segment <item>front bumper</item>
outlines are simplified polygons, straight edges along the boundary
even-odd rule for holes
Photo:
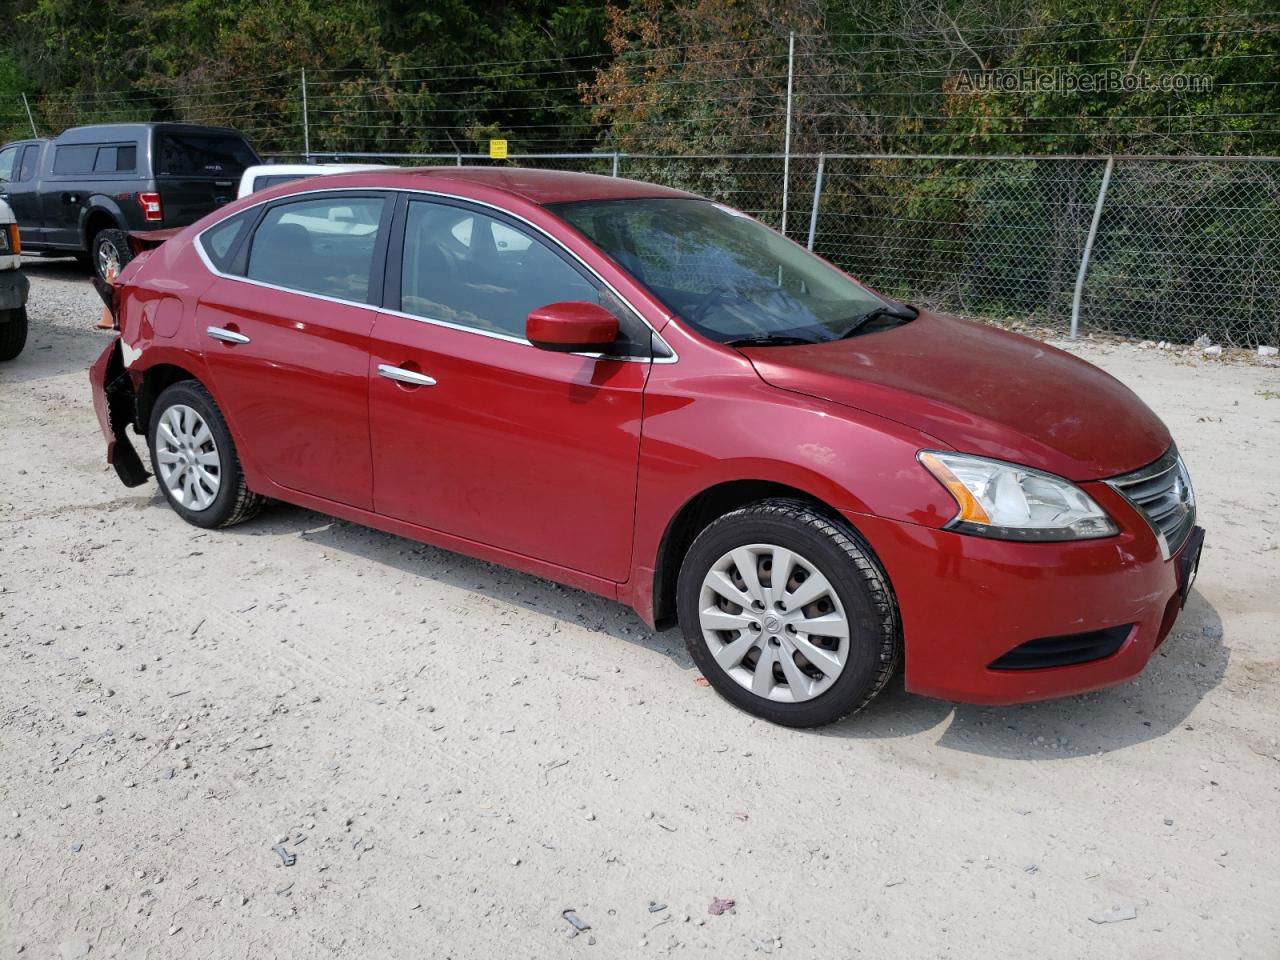
[[[1198,549],[1201,537],[1192,535],[1167,562],[1150,528],[1120,496],[1101,484],[1087,484],[1088,492],[1123,526],[1119,535],[1103,539],[1056,543],[1019,543],[993,540],[865,515],[849,515],[849,521],[862,531],[883,562],[899,602],[906,655],[906,689],[930,696],[972,703],[1009,704],[1077,694],[1120,683],[1138,674],[1170,631],[1185,600],[1184,582],[1191,566],[1183,557]],[[1010,670],[990,669],[989,664],[1028,641],[1105,630],[1128,624],[1134,626],[1113,654],[1089,662],[1045,668]]]
[[[2,270],[0,274],[0,311],[7,311],[19,309],[26,305],[29,289],[29,280],[21,270]],[[7,318],[0,317],[0,322]]]

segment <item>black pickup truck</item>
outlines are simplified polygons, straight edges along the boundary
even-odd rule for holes
[[[241,133],[229,128],[170,123],[132,123],[71,127],[56,138],[17,141],[0,147],[0,200],[8,201],[19,224],[23,251],[74,254],[104,276],[130,259],[127,232],[158,230],[187,225],[235,198],[242,170],[261,161]]]

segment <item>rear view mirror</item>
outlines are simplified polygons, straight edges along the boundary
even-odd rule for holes
[[[559,352],[600,352],[614,343],[618,337],[619,327],[617,318],[602,306],[588,302],[562,302],[545,305],[528,314],[525,337],[537,348]]]

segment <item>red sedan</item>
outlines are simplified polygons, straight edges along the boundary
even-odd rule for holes
[[[679,624],[702,673],[732,703],[779,724],[822,725],[862,708],[883,686],[903,656],[908,690],[971,702],[1008,703],[1089,691],[1136,675],[1168,633],[1192,583],[1201,541],[1188,474],[1164,424],[1123,385],[1086,362],[1031,339],[887,300],[744,214],[678,190],[607,177],[517,169],[450,168],[356,173],[290,184],[240,199],[136,257],[104,294],[117,335],[90,372],[110,460],[129,486],[149,477],[124,428],[145,436],[161,491],[184,520],[208,528],[246,521],[271,497],[530,572],[626,602],[657,629]]]

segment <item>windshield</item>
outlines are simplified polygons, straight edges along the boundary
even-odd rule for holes
[[[208,176],[223,178],[238,176],[248,167],[258,163],[258,158],[242,138],[231,135],[165,132],[157,136],[155,147],[155,171],[157,175]]]
[[[887,303],[794,243],[743,214],[710,201],[674,198],[574,202],[553,206],[554,211],[588,237],[680,317],[706,337],[724,343],[748,340],[787,342],[833,340],[848,334],[866,314]]]

